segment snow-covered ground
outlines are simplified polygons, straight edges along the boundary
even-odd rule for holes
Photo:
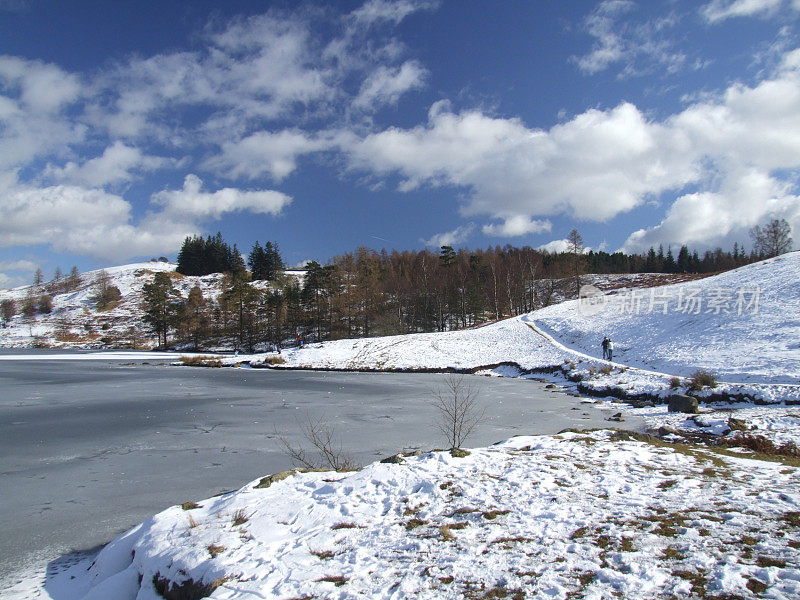
[[[22,581],[13,598],[149,600],[164,597],[170,586],[190,597],[237,598],[659,598],[663,597],[800,598],[800,459],[784,456],[767,460],[743,450],[676,444],[606,431],[517,438],[459,457],[436,451],[395,464],[375,463],[356,473],[295,473],[266,487],[258,479],[236,492],[163,511],[79,563],[53,563],[44,589],[34,581]],[[628,294],[623,290],[590,307],[575,300],[480,328],[454,332],[329,342],[283,351],[283,367],[325,369],[469,370],[491,375],[551,378],[575,391],[663,397],[688,389],[686,378],[699,368],[713,372],[722,382],[697,394],[749,398],[760,403],[703,403],[700,415],[669,414],[663,404],[620,411],[642,417],[655,429],[722,436],[763,435],[776,444],[800,441],[800,408],[785,404],[800,402],[800,252],[708,278]],[[615,340],[615,363],[596,358],[603,334]],[[263,361],[264,354],[221,358],[225,363]]]
[[[533,312],[527,319],[568,347],[595,356],[601,356],[600,341],[607,335],[615,342],[614,359],[623,364],[686,377],[700,368],[711,371],[721,380],[740,383],[800,383],[800,252],[795,252],[696,281],[647,289],[623,290],[604,297],[605,303],[596,314],[588,314],[576,300]]]
[[[119,537],[98,554],[73,565],[54,565],[46,587],[48,596],[60,600],[86,599],[155,600],[163,597],[158,591],[173,587],[174,597],[236,599],[267,598],[663,598],[667,597],[798,598],[800,593],[800,470],[796,466],[720,455],[706,449],[681,448],[604,431],[536,437],[517,437],[457,459],[447,451],[406,458],[401,464],[376,463],[354,473],[322,472],[295,474],[263,488],[258,479],[234,493],[169,508]],[[27,589],[30,598],[48,597],[33,587]]]

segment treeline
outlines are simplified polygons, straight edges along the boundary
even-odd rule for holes
[[[178,294],[167,274],[158,274],[155,286],[145,289],[147,319],[163,346],[169,338],[196,346],[228,345],[232,339],[237,347],[249,350],[268,344],[292,343],[298,334],[311,341],[318,340],[450,330],[474,326],[492,320],[518,315],[575,295],[575,276],[586,273],[687,272],[712,272],[737,267],[760,258],[753,254],[746,255],[737,244],[731,253],[718,249],[700,255],[683,246],[675,257],[670,249],[652,249],[644,255],[583,251],[576,231],[579,252],[548,253],[533,248],[497,247],[474,251],[443,246],[440,251],[377,251],[366,247],[334,258],[326,265],[308,263],[302,282],[286,273],[276,244],[269,242],[262,248],[257,242],[251,251],[247,271],[235,248],[227,245],[220,236],[187,238],[179,258],[178,272],[189,274],[206,274],[214,264],[234,265],[223,270],[222,293],[214,299],[204,297],[200,287],[195,287],[185,299]],[[208,263],[190,263],[203,253],[193,248],[206,252]],[[253,284],[258,279],[269,284]]]

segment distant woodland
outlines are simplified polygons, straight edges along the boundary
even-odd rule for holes
[[[198,286],[185,299],[178,295],[168,274],[160,273],[152,284],[145,286],[145,317],[162,346],[178,342],[198,347],[230,343],[245,350],[271,345],[295,343],[298,334],[306,341],[453,330],[524,313],[577,294],[581,276],[588,273],[712,273],[737,267],[761,258],[755,253],[747,254],[736,245],[732,251],[715,250],[699,254],[684,246],[675,255],[671,249],[652,249],[644,255],[584,251],[580,235],[573,229],[568,252],[550,253],[527,247],[508,246],[474,250],[441,247],[439,251],[378,251],[363,247],[330,260],[327,264],[307,263],[304,277],[287,276],[277,243],[254,244],[246,265],[236,247],[229,246],[220,236],[187,238],[178,257],[178,272],[187,275],[224,274],[220,296],[206,299]]]

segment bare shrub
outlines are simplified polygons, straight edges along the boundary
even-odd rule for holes
[[[477,403],[477,389],[462,375],[449,375],[444,378],[443,386],[433,392],[434,399],[432,403],[438,414],[436,426],[445,438],[449,448],[457,448],[461,446],[485,416],[485,409]]]
[[[284,358],[281,356],[268,356],[264,359],[264,363],[268,365],[284,364],[286,362]]]
[[[307,412],[304,421],[297,421],[302,435],[314,450],[308,451],[302,446],[294,446],[284,435],[276,434],[284,453],[291,459],[293,466],[312,470],[327,469],[338,471],[347,471],[356,469],[357,465],[353,459],[345,453],[340,443],[336,438],[333,428],[319,420],[314,421]]]
[[[690,384],[689,389],[695,391],[700,390],[704,387],[714,388],[718,385],[715,376],[709,372],[704,370],[698,370],[693,373],[689,379]]]
[[[680,388],[682,384],[680,378],[673,376],[670,380],[670,388],[675,389]]]

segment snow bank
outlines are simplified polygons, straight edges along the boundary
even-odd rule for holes
[[[800,469],[779,464],[720,456],[704,450],[681,449],[660,443],[637,441],[608,432],[537,437],[518,437],[457,459],[442,451],[407,458],[400,464],[375,463],[356,473],[298,473],[262,489],[257,480],[231,494],[165,510],[113,541],[100,554],[50,578],[45,588],[58,600],[113,598],[121,600],[157,600],[156,586],[204,587],[215,598],[403,598],[524,597],[531,598],[606,597],[649,598],[711,594],[751,598],[756,588],[772,599],[800,596]]]

